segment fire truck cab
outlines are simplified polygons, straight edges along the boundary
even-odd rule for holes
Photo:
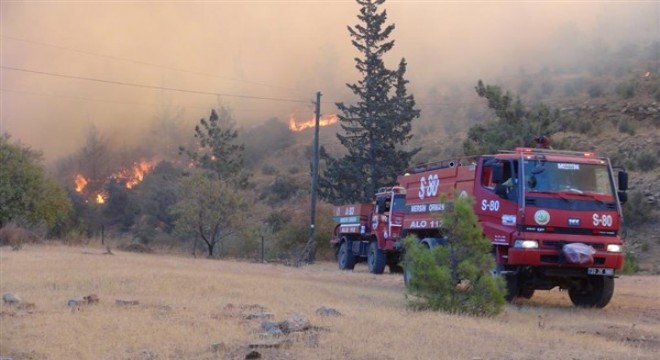
[[[402,187],[381,188],[375,195],[372,203],[367,203],[339,206],[335,208],[334,219],[337,224],[332,237],[331,243],[335,250],[339,268],[343,270],[352,270],[357,262],[366,261],[370,272],[377,274],[383,273],[385,266],[389,266],[391,272],[400,272],[401,236],[405,203],[405,193]]]
[[[557,287],[568,290],[572,302],[578,306],[605,307],[613,295],[615,272],[623,267],[623,245],[619,233],[622,220],[621,203],[626,200],[627,174],[623,170],[615,177],[609,160],[588,152],[576,152],[526,148],[496,154],[416,166],[397,179],[406,192],[406,202],[403,226],[404,233],[413,234],[431,244],[444,237],[440,213],[450,210],[454,195],[474,197],[474,209],[485,235],[491,242],[497,265],[496,272],[506,277],[509,299],[532,296],[535,290],[547,290]]]

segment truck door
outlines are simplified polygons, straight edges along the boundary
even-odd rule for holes
[[[509,159],[498,159],[494,157],[481,157],[477,171],[474,191],[475,201],[474,210],[483,228],[485,234],[493,244],[508,245],[511,235],[515,231],[517,223],[519,185],[518,184],[518,161]],[[502,190],[496,191],[497,188],[501,189],[507,187],[505,194],[501,195]]]

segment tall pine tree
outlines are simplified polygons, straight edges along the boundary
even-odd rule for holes
[[[383,57],[395,44],[389,37],[396,25],[386,25],[387,13],[378,9],[386,0],[356,0],[361,7],[358,18],[362,23],[348,28],[353,44],[362,55],[355,59],[356,67],[363,77],[356,83],[347,85],[360,100],[354,105],[348,105],[342,102],[336,104],[340,113],[339,118],[343,134],[336,134],[339,141],[347,150],[347,154],[340,158],[333,158],[322,146],[321,157],[327,165],[319,180],[319,190],[321,197],[333,203],[368,202],[380,187],[394,185],[397,176],[403,172],[418,149],[406,150],[406,145],[413,135],[410,134],[412,121],[419,116],[419,110],[415,109],[415,101],[413,96],[407,93],[406,86],[408,82],[405,78],[406,62],[402,59],[397,70],[390,70],[385,67]]]

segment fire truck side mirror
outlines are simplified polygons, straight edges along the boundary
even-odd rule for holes
[[[627,190],[628,188],[628,173],[624,171],[619,171],[618,174],[618,190],[623,191]]]
[[[618,191],[617,193],[619,200],[620,203],[623,204],[626,202],[627,202],[628,197],[626,192],[622,191]]]

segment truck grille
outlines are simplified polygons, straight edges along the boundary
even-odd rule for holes
[[[559,240],[546,240],[542,242],[544,247],[551,247],[561,249],[564,245],[569,244],[574,242],[563,241]],[[595,249],[604,249],[605,245],[602,243],[587,243],[589,244],[586,244],[591,246]]]
[[[560,264],[565,263],[560,255],[541,255],[540,260],[541,263],[554,264]],[[594,257],[594,261],[593,265],[603,265],[605,262],[605,258],[601,257]]]

